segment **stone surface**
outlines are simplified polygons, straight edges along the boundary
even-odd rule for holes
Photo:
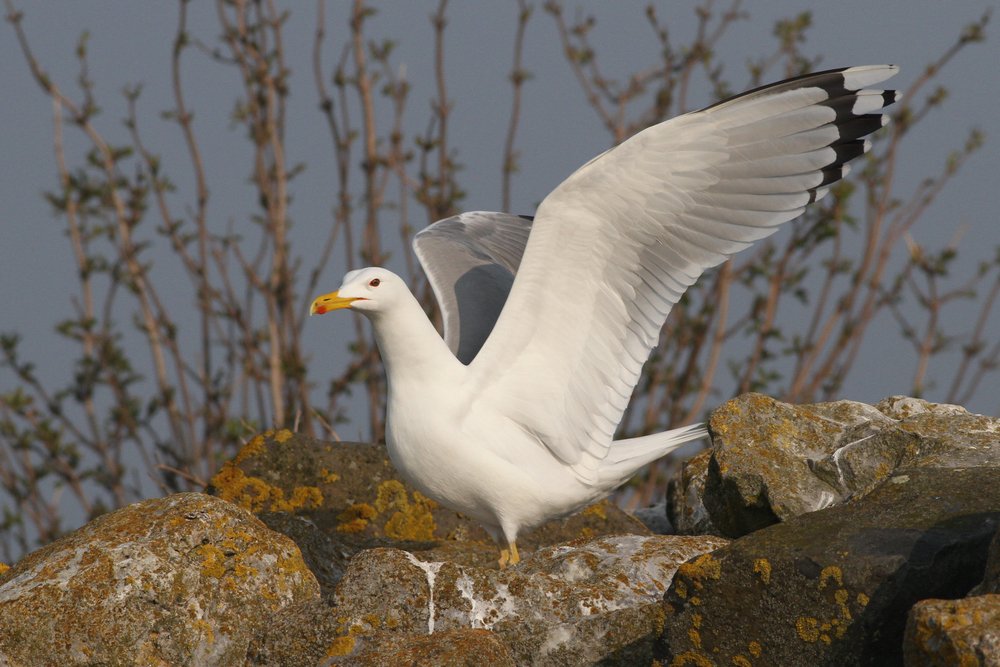
[[[959,600],[923,600],[914,605],[909,614],[904,642],[904,657],[906,667],[944,667],[961,666],[1000,667],[1000,593],[970,597]]]
[[[420,637],[474,630],[489,631],[491,635],[477,635],[476,642],[497,640],[508,649],[515,664],[557,665],[570,664],[650,664],[663,621],[663,608],[659,601],[678,565],[691,557],[727,543],[716,537],[644,536],[608,536],[540,549],[517,566],[502,571],[423,559],[424,555],[384,548],[361,552],[354,558],[337,587],[329,609],[323,603],[309,602],[284,610],[275,623],[253,644],[254,664],[276,664],[284,645],[294,646],[297,653],[310,659],[328,656],[356,665],[378,654],[389,641],[406,647],[430,645],[409,643]],[[311,624],[308,619],[316,615],[322,618]],[[454,635],[468,641],[471,635]]]
[[[642,522],[651,533],[660,535],[673,534],[676,532],[667,515],[667,504],[665,500],[656,504],[635,510],[632,514],[635,518]]]
[[[254,438],[212,478],[209,492],[259,514],[293,515],[303,519],[333,541],[323,545],[310,528],[294,523],[273,524],[278,531],[285,528],[294,540],[304,539],[300,546],[305,554],[323,555],[320,546],[329,551],[330,577],[321,577],[321,582],[335,579],[346,560],[361,550],[388,546],[426,554],[427,559],[453,559],[468,565],[495,566],[498,556],[497,547],[478,524],[428,499],[399,479],[383,447],[359,443],[326,442],[284,430],[269,431]],[[618,533],[650,534],[642,523],[605,500],[571,517],[546,523],[519,536],[518,544],[523,556],[540,547],[579,538]]]
[[[702,499],[708,474],[708,468],[712,455],[712,450],[705,450],[683,463],[678,475],[671,479],[667,493],[667,509],[668,517],[678,534],[691,535],[710,534],[719,536],[720,532],[714,525]]]
[[[974,594],[1000,593],[1000,529],[995,533],[991,543],[983,580],[973,591]]]
[[[168,664],[229,665],[242,663],[251,637],[267,625],[270,615],[293,602],[318,597],[320,588],[291,539],[270,530],[248,512],[232,504],[203,494],[187,493],[137,503],[105,515],[19,561],[0,581],[0,655],[13,665],[132,664]]]
[[[1000,419],[974,415],[957,406],[931,404],[918,399],[891,397],[874,406],[848,401],[793,406],[759,394],[746,394],[725,403],[712,413],[709,424],[713,441],[702,500],[714,526],[724,535],[735,538],[780,521],[863,496],[882,484],[896,469],[923,467],[966,467],[995,465],[1000,459]],[[678,499],[677,515],[684,516],[691,503],[686,496]]]
[[[989,543],[1000,522],[1000,468],[929,468],[899,469],[894,476],[862,499],[791,519],[753,533],[681,566],[665,598],[667,614],[662,649],[667,658],[681,664],[872,665],[901,664],[902,637],[908,610],[918,600],[935,597],[954,598],[966,595],[983,577]]]

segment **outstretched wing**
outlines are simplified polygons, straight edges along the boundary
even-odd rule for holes
[[[531,235],[507,301],[492,333],[470,367],[478,395],[536,437],[585,482],[594,482],[643,365],[672,306],[701,273],[795,218],[847,172],[846,163],[866,151],[870,144],[864,137],[886,123],[881,109],[896,100],[895,92],[865,89],[896,74],[895,66],[866,66],[816,73],[768,86],[646,129],[583,166],[547,196],[538,208]]]
[[[461,362],[467,364],[472,361],[493,329],[513,283],[531,228],[531,218],[502,213],[477,211],[465,213],[438,221],[417,233],[413,241],[414,250],[427,275],[443,314],[445,342]]]

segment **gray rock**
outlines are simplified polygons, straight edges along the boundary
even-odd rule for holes
[[[994,667],[1000,665],[1000,593],[970,597],[959,600],[923,600],[914,605],[909,614],[903,648],[906,667],[934,667],[971,666]]]
[[[677,566],[694,555],[725,545],[725,539],[708,537],[648,536],[611,536],[541,549],[517,565],[504,571],[422,559],[427,554],[382,548],[361,552],[354,558],[338,585],[330,608],[312,601],[284,611],[280,619],[258,638],[252,649],[253,664],[280,664],[284,644],[295,646],[296,653],[310,657],[333,655],[335,664],[392,664],[374,661],[389,645],[413,648],[420,637],[429,637],[420,645],[427,649],[439,635],[463,642],[501,642],[517,664],[553,665],[574,664],[650,664],[663,619],[661,599]],[[471,630],[490,631],[485,635],[456,634]],[[309,620],[314,613],[323,616],[314,622]]]
[[[921,598],[961,598],[982,579],[990,541],[1000,522],[1000,468],[928,468],[904,469],[868,495],[856,501],[796,517],[745,536],[679,567],[665,599],[667,614],[662,647],[667,659],[686,664],[864,665],[901,665],[901,648],[907,612]]]
[[[633,516],[644,524],[648,528],[651,533],[660,535],[673,534],[675,531],[667,514],[667,502],[665,500],[651,506],[637,509],[633,512]]]
[[[289,604],[319,596],[319,586],[290,539],[266,528],[260,521],[238,506],[202,494],[186,493],[134,504],[103,516],[19,561],[0,582],[0,654],[12,665],[178,664],[229,665],[242,663],[251,638],[267,625],[271,615]]]
[[[712,450],[705,450],[683,463],[679,473],[670,481],[667,492],[668,504],[667,508],[668,516],[678,534],[691,535],[709,534],[720,535],[719,529],[714,526],[708,511],[704,504],[703,499],[709,464],[712,457]]]
[[[1000,593],[1000,529],[995,534],[991,543],[983,580],[973,591],[975,595],[994,593]]]
[[[745,394],[726,403],[711,414],[712,452],[701,498],[714,526],[725,536],[737,537],[789,518],[865,496],[900,468],[990,466],[1000,461],[1000,419],[970,414],[958,406],[938,405],[903,397],[891,397],[874,406],[848,401],[792,406],[759,394]],[[674,515],[694,514],[696,505],[689,494],[673,497],[678,505]]]

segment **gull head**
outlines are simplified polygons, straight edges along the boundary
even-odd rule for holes
[[[388,309],[408,292],[408,288],[400,277],[388,270],[376,267],[371,267],[350,272],[346,274],[340,287],[337,291],[317,297],[312,303],[310,309],[310,315],[323,314],[335,310],[349,308],[366,314],[382,312]]]

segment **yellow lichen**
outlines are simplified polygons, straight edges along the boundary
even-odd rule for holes
[[[378,486],[375,507],[379,513],[395,510],[383,527],[383,531],[386,536],[398,539],[427,541],[433,539],[436,525],[431,511],[437,506],[435,502],[416,491],[413,492],[411,502],[403,484],[397,480],[387,480]]]
[[[329,647],[326,653],[327,657],[334,657],[348,655],[354,650],[356,639],[352,636],[343,636],[335,639]]]
[[[217,546],[213,544],[204,544],[197,547],[195,550],[202,558],[201,570],[204,575],[214,578],[220,579],[224,576],[226,569],[225,565],[226,557],[223,551]]]
[[[869,602],[869,598],[864,592],[858,592],[856,599],[858,605],[863,608],[866,607]]]
[[[677,570],[676,575],[690,580],[696,590],[703,590],[703,582],[706,579],[718,580],[721,575],[721,562],[715,558],[709,553],[705,553],[693,560],[683,563]],[[696,604],[693,597],[691,603]]]
[[[0,576],[1,576],[10,569],[10,566],[4,563],[0,562]]]
[[[702,648],[701,643],[701,639],[700,634],[697,629],[691,627],[688,631],[688,637],[694,647],[700,649]]]
[[[286,498],[284,490],[267,482],[260,478],[248,475],[238,466],[240,456],[253,443],[249,443],[236,458],[224,464],[222,468],[211,480],[211,484],[216,490],[218,497],[241,506],[255,513],[264,511],[293,512],[302,509],[312,509],[322,505],[323,495],[319,488],[314,486],[302,486],[294,487],[290,498]]]
[[[603,503],[597,503],[590,506],[583,511],[580,515],[587,516],[593,516],[603,520],[607,520],[607,514],[606,509]]]
[[[751,661],[742,655],[739,654],[732,657],[731,660],[732,664],[738,667],[752,667]]]
[[[320,471],[320,476],[323,482],[331,484],[337,482],[340,478],[339,474],[335,472],[330,471],[323,467]]]
[[[816,642],[820,637],[819,623],[817,619],[813,617],[801,617],[796,620],[796,630],[801,640],[811,643]]]
[[[700,653],[693,651],[686,651],[675,656],[671,662],[669,667],[685,667],[689,666],[698,667],[712,667],[715,663],[708,657]]]
[[[762,647],[760,643],[756,641],[751,641],[748,646],[748,650],[751,655],[756,658],[762,654]]]
[[[832,565],[826,567],[821,571],[819,581],[819,590],[823,590],[831,579],[835,581],[838,587],[843,587],[843,578],[841,569],[837,566]]]
[[[282,444],[292,438],[294,433],[287,429],[283,429],[274,434],[273,438],[277,443]]]
[[[366,528],[371,520],[377,516],[378,512],[370,505],[366,503],[357,503],[350,506],[340,513],[337,518],[340,523],[336,527],[337,532],[352,533],[361,532]]]
[[[701,614],[695,613],[692,616],[692,625],[696,628],[700,628],[703,619]]]
[[[771,566],[768,560],[764,558],[754,559],[753,572],[760,575],[762,581],[765,585],[769,584],[771,575]]]

